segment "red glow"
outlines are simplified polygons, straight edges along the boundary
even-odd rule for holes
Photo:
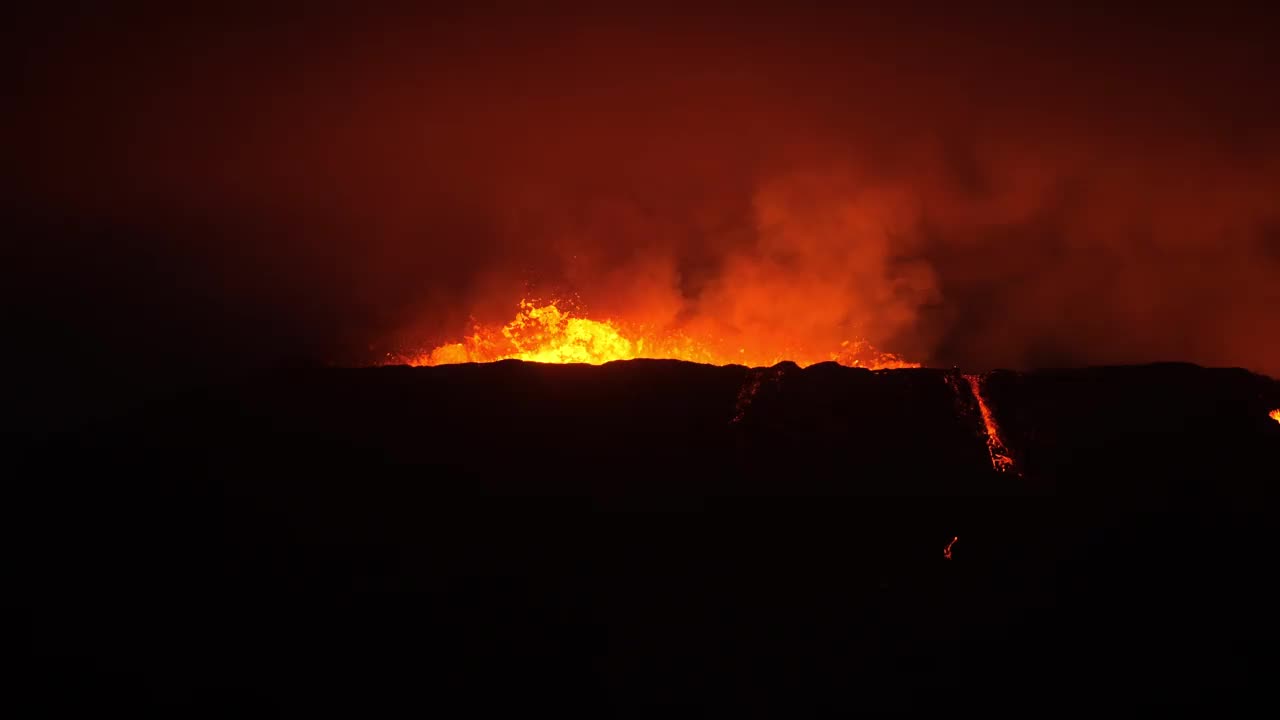
[[[952,547],[958,539],[958,536],[953,536],[950,542],[945,546],[944,551],[944,558],[948,559],[952,559]]]
[[[6,156],[6,198],[16,223],[84,229],[7,255],[15,300],[51,313],[36,329],[69,319],[100,324],[65,337],[131,338],[113,349],[123,367],[167,353],[212,366],[280,357],[359,365],[405,351],[403,363],[448,342],[470,360],[468,313],[501,331],[526,285],[548,297],[571,290],[590,302],[590,321],[610,320],[632,345],[622,356],[688,356],[650,348],[651,333],[685,332],[708,362],[818,361],[858,338],[935,366],[1014,368],[1182,361],[1280,374],[1280,257],[1276,250],[1276,197],[1280,196],[1280,106],[1275,102],[1272,25],[1238,11],[1214,14],[1215,31],[1162,13],[1159,23],[1098,16],[1082,53],[1075,14],[964,10],[948,16],[864,3],[808,3],[705,13],[687,6],[632,12],[605,2],[593,13],[522,12],[501,23],[480,10],[442,14],[422,4],[406,13],[311,9],[297,24],[255,28],[237,11],[171,15],[136,23],[96,2],[93,13],[50,11],[48,27],[9,39],[23,72],[23,98],[4,113],[7,135],[23,139]]]

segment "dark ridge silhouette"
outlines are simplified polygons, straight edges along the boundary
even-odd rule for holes
[[[670,361],[630,361],[595,367],[512,363],[424,368],[315,369],[265,374],[181,395],[113,420],[20,443],[13,449],[17,612],[26,633],[17,702],[54,714],[90,708],[201,715],[375,713],[400,708],[472,715],[543,710],[597,717],[689,709],[717,714],[809,715],[821,712],[1077,711],[1096,708],[1240,709],[1269,705],[1274,628],[1270,581],[1280,425],[1266,415],[1280,404],[1280,383],[1245,371],[1178,364],[985,374],[980,387],[1018,471],[993,470],[976,401],[958,370],[867,371],[836,366],[714,367]]]

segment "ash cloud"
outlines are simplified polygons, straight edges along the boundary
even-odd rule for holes
[[[446,341],[466,330],[468,318],[504,321],[522,294],[576,293],[591,314],[821,346],[857,333],[883,348],[932,364],[987,368],[1182,360],[1280,373],[1280,139],[1271,83],[1277,69],[1256,23],[1246,16],[1130,18],[1051,10],[1011,12],[993,7],[965,13],[805,11],[723,14],[444,16],[175,17],[95,14],[37,22],[32,39],[13,47],[19,110],[6,123],[17,145],[5,187],[15,245],[8,263],[23,279],[9,288],[29,309],[47,352],[208,363],[357,362],[399,345]]]

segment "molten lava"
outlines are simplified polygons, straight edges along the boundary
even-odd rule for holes
[[[544,363],[578,363],[595,364],[640,358],[671,359],[718,365],[772,366],[785,359],[803,366],[826,361],[875,370],[920,367],[894,354],[881,353],[863,340],[844,341],[834,352],[820,353],[764,347],[728,347],[722,339],[694,337],[676,330],[661,330],[609,320],[592,320],[576,315],[556,302],[541,304],[524,299],[515,318],[504,326],[475,326],[473,333],[459,342],[438,346],[431,351],[394,359],[417,367],[514,359]]]
[[[1280,409],[1275,409],[1277,410],[1273,410],[1269,413],[1269,417],[1274,420],[1278,423],[1280,423]]]
[[[958,536],[953,536],[950,542],[945,546],[944,551],[944,558],[948,559],[952,559],[952,547],[958,539]]]
[[[993,468],[999,472],[1016,471],[1011,453],[1001,437],[999,428],[981,390],[981,378],[977,375],[964,375],[965,379],[968,383],[978,407],[984,426],[989,454]]]

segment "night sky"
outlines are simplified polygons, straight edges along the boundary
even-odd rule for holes
[[[853,326],[880,347],[932,365],[987,369],[1179,360],[1280,374],[1280,120],[1275,26],[1258,13],[1217,3],[1197,9],[1093,10],[1028,5],[887,3],[888,9],[826,9],[820,3],[705,7],[677,4],[587,10],[531,2],[525,7],[388,11],[190,9],[140,4],[34,11],[6,22],[3,202],[7,364],[24,378],[19,395],[37,405],[85,401],[88,386],[118,397],[136,388],[271,366],[372,362],[399,344],[443,341],[467,329],[467,318],[505,320],[523,293],[576,294],[592,314],[667,324],[746,318],[824,342]]]

